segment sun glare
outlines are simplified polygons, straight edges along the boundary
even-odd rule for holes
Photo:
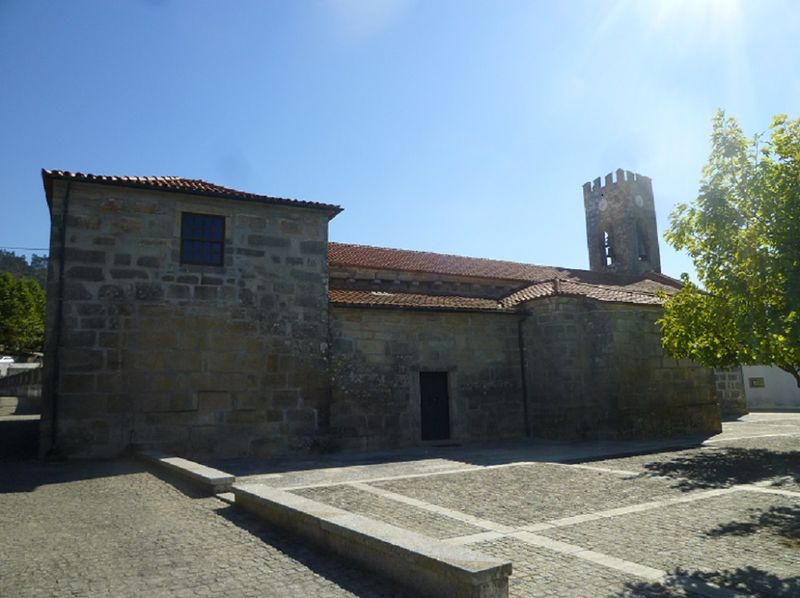
[[[728,35],[735,34],[742,22],[742,4],[740,0],[660,0],[654,3],[640,3],[639,6],[651,7],[654,12],[652,24],[656,28],[670,28],[676,26],[685,27],[703,35],[709,40],[714,41],[721,35]]]

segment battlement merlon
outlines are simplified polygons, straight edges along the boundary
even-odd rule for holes
[[[584,183],[583,187],[584,199],[587,200],[591,197],[599,198],[605,190],[612,188],[624,186],[632,187],[637,186],[652,197],[652,182],[651,178],[646,176],[621,169],[616,169],[616,179],[614,173],[610,173],[605,176],[604,184],[601,183],[601,178],[599,177],[590,182]]]

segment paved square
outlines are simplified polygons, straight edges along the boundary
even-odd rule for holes
[[[385,580],[314,549],[263,525],[259,520],[215,497],[200,497],[187,488],[182,492],[144,469],[139,463],[126,461],[43,464],[31,462],[0,464],[0,596],[11,598],[60,596],[151,597],[169,596],[248,597],[382,596],[386,598],[404,596],[400,589]]]
[[[724,425],[725,432],[697,448],[568,464],[526,461],[524,452],[502,465],[464,467],[464,460],[455,460],[453,469],[414,474],[399,469],[394,477],[384,464],[373,480],[361,469],[354,473],[343,467],[326,480],[306,472],[304,478],[312,483],[287,488],[304,496],[513,561],[512,596],[800,596],[800,414],[754,414]],[[285,486],[286,476],[276,476],[270,482]],[[458,536],[459,522],[473,528]],[[295,483],[304,479],[288,476]]]
[[[242,481],[267,484],[438,539],[513,561],[510,595],[587,597],[800,596],[800,414],[754,414],[724,425],[724,432],[699,447],[611,459],[575,458],[621,446],[524,445],[484,449],[451,448],[373,457],[341,455],[295,463],[242,462],[214,465],[237,474]],[[410,596],[399,587],[273,529],[216,497],[205,498],[130,461],[43,464],[32,460],[0,460],[0,596]],[[571,464],[552,462],[558,456]]]

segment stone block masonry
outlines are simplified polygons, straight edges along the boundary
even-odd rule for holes
[[[516,315],[484,313],[444,312],[336,307],[331,309],[332,387],[331,428],[341,448],[370,449],[413,445],[421,442],[421,415],[420,372],[441,372],[447,374],[449,409],[449,440],[454,441],[521,438],[525,435],[523,401]]]
[[[327,225],[329,213],[313,209],[71,181],[66,219],[63,215],[68,182],[55,179],[52,200],[51,269],[48,291],[47,329],[53,331],[58,320],[59,258],[64,260],[60,334],[49,334],[46,349],[48,392],[55,393],[55,405],[45,405],[42,426],[42,451],[53,447],[66,454],[84,456],[111,456],[131,445],[197,455],[276,455],[310,445],[328,395],[327,361],[324,340],[327,334]],[[224,258],[222,266],[181,264],[181,214],[186,211],[225,218]],[[61,225],[65,226],[63,253],[60,249]]]
[[[41,451],[96,458],[116,455],[126,449],[157,450],[187,458],[298,455],[314,450],[367,449],[533,438],[593,438],[640,439],[718,432],[720,421],[712,371],[687,361],[676,362],[663,354],[655,321],[661,312],[653,289],[672,291],[678,283],[649,272],[659,265],[650,179],[626,172],[584,188],[592,272],[435,254],[327,243],[328,220],[341,210],[336,206],[253,195],[194,180],[171,177],[107,177],[46,171],[42,172],[52,221],[42,400]]]
[[[655,322],[661,315],[661,307],[639,306],[635,311],[624,305],[595,302],[579,298],[559,297],[532,302],[524,327],[527,385],[530,395],[532,429],[535,437],[557,439],[643,439],[697,434],[710,435],[721,431],[719,408],[713,384],[713,370],[687,360],[677,361],[664,354]]]

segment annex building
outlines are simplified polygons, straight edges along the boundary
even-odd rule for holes
[[[328,222],[342,211],[339,206],[245,193],[202,181],[171,177],[114,177],[44,170],[42,176],[52,222],[50,248],[41,449],[75,456],[111,456],[131,446],[162,449],[185,455],[276,456],[317,450],[364,449],[505,439],[634,439],[720,432],[719,393],[740,389],[739,380],[687,361],[677,361],[664,355],[656,322],[662,310],[658,292],[674,293],[681,283],[661,273],[651,179],[622,170],[583,186],[590,271],[328,242]]]

